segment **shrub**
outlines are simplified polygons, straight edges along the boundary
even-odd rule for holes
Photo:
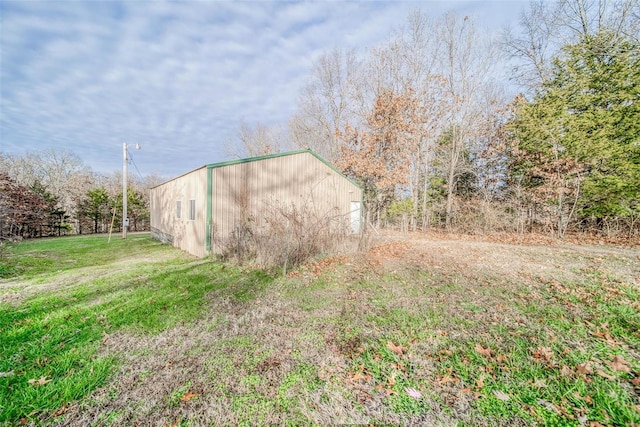
[[[320,212],[312,206],[307,204],[302,205],[275,203],[265,204],[259,219],[254,216],[246,217],[227,238],[217,242],[221,250],[222,259],[240,263],[252,261],[266,268],[281,266],[286,269],[303,263],[308,260],[319,255],[333,252],[342,244],[349,233],[347,218],[334,212]]]

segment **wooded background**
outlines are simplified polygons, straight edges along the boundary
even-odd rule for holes
[[[377,227],[394,227],[405,231],[438,228],[468,233],[535,232],[563,237],[567,232],[588,232],[612,237],[637,238],[640,234],[640,6],[638,1],[564,0],[557,2],[533,2],[523,11],[518,28],[505,28],[499,34],[481,29],[472,17],[450,14],[434,19],[417,10],[383,44],[362,52],[338,47],[324,53],[315,64],[298,98],[296,111],[286,124],[272,126],[258,122],[240,124],[238,156],[245,157],[310,147],[364,187],[367,222]],[[36,237],[66,233],[105,232],[113,219],[117,227],[121,221],[121,175],[102,176],[91,171],[75,154],[62,150],[15,156],[0,153],[0,239],[10,236]],[[148,226],[148,188],[163,180],[158,176],[133,176],[129,200],[132,231]],[[505,63],[511,77],[503,78]]]

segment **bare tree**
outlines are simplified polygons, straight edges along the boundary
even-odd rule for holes
[[[360,63],[354,51],[344,51],[337,48],[323,54],[315,64],[309,81],[303,90],[299,98],[297,111],[289,123],[290,132],[294,143],[299,147],[312,149],[330,161],[335,161],[340,153],[340,145],[335,133],[344,127],[353,117],[354,109],[357,104],[357,85],[359,81]]]
[[[441,58],[441,70],[446,83],[446,95],[449,109],[447,120],[446,132],[441,140],[440,161],[446,184],[445,224],[450,228],[453,215],[453,204],[456,187],[460,176],[470,171],[468,152],[469,148],[482,132],[482,113],[483,100],[490,92],[491,83],[487,76],[491,76],[497,54],[495,42],[485,34],[478,33],[470,17],[460,18],[452,14],[445,16],[439,29],[439,35],[443,43],[444,52]]]
[[[559,3],[560,7],[560,27],[558,28],[563,36],[565,43],[573,43],[577,41],[576,39],[589,34],[594,34],[601,30],[605,29],[620,34],[628,28],[633,8],[638,8],[638,4],[637,0],[612,1],[606,0],[564,0]]]
[[[513,29],[508,27],[503,30],[502,40],[502,47],[510,58],[518,61],[513,68],[515,80],[529,90],[533,91],[546,81],[550,75],[551,58],[556,54],[560,46],[559,41],[556,36],[560,25],[560,11],[562,7],[560,3],[552,3],[539,0],[530,2],[528,10],[522,12],[520,18],[521,33],[517,34]]]
[[[279,126],[270,126],[260,123],[252,125],[243,120],[240,124],[238,135],[241,144],[235,152],[228,153],[237,158],[252,157],[281,152],[289,149],[292,145],[288,131]],[[233,143],[231,146],[237,147]]]
[[[61,208],[70,213],[74,210],[77,202],[93,185],[93,175],[90,169],[84,165],[79,156],[67,150],[48,149],[39,154],[39,160],[44,178],[43,185],[56,197]]]
[[[423,230],[428,224],[429,214],[429,187],[436,142],[441,131],[443,118],[446,111],[443,93],[443,79],[439,67],[439,56],[443,53],[441,40],[435,29],[438,24],[418,10],[409,15],[406,24],[393,34],[387,42],[372,50],[366,63],[367,74],[361,87],[362,93],[361,98],[371,103],[378,99],[390,90],[397,94],[409,95],[414,101],[406,105],[407,128],[403,130],[403,149],[407,153],[409,165],[406,186],[403,190],[411,200],[411,214],[409,218],[409,226],[414,229],[418,226],[421,214]]]
[[[562,46],[576,42],[579,38],[605,29],[616,34],[629,36],[637,40],[640,29],[640,3],[636,0],[609,1],[605,0],[562,0],[558,2],[549,2],[542,0],[537,0],[530,3],[528,9],[521,13],[519,32],[509,27],[504,30],[502,36],[502,46],[507,55],[516,62],[513,68],[515,80],[531,93],[547,81],[550,76],[553,58],[558,57]]]
[[[633,40],[637,43],[640,43],[640,1],[636,0],[637,1],[624,2],[630,6],[623,8],[623,14],[626,18],[627,26],[622,30],[623,34]]]

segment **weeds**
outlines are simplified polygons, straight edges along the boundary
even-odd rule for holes
[[[240,263],[252,261],[266,268],[282,267],[285,274],[287,270],[299,265],[319,255],[333,252],[349,234],[341,216],[336,216],[331,212],[321,213],[306,203],[301,206],[274,203],[265,205],[260,224],[253,218],[248,218],[233,231],[230,236],[217,242],[222,254],[222,258]]]

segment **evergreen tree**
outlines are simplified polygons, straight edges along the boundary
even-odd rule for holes
[[[90,218],[93,222],[93,233],[99,233],[99,226],[104,220],[104,219],[109,217],[109,213],[110,201],[108,193],[104,187],[100,187],[88,191],[85,198],[82,202],[80,208],[83,215]]]
[[[540,204],[555,220],[558,234],[562,235],[574,215],[599,220],[615,217],[628,217],[637,215],[640,185],[640,53],[638,44],[605,31],[584,36],[579,43],[564,47],[564,57],[555,60],[553,76],[543,87],[532,102],[523,102],[511,127],[518,143],[515,168],[516,174],[530,191],[534,201]]]

